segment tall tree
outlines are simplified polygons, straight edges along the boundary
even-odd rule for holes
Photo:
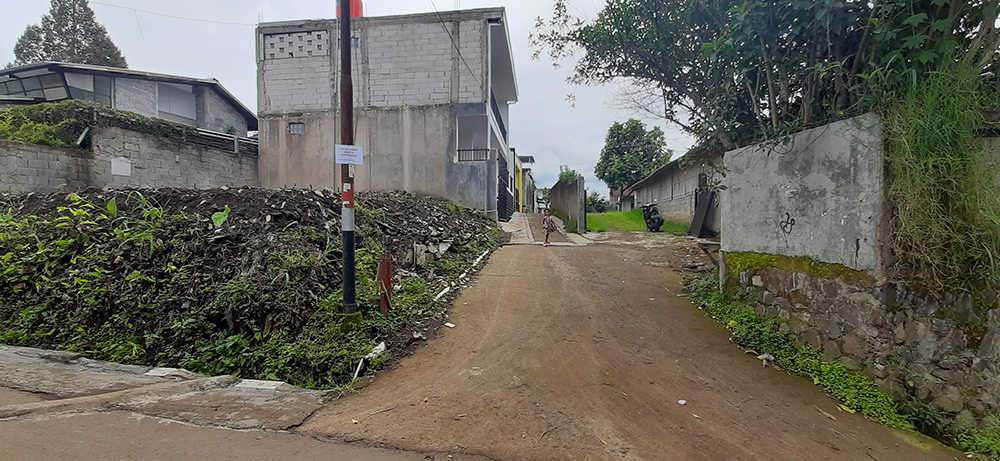
[[[669,156],[664,153],[664,132],[657,126],[648,131],[643,123],[634,119],[630,119],[624,123],[615,122],[610,128],[606,137],[606,144],[602,151],[600,160],[595,169],[596,177],[606,183],[611,190],[619,191],[637,182],[667,162]]]
[[[996,79],[1000,68],[1000,30],[997,26],[998,4],[996,0],[821,1],[809,0],[608,0],[593,21],[576,18],[568,11],[568,0],[556,0],[552,19],[539,19],[530,40],[538,55],[545,51],[554,61],[575,60],[575,70],[569,81],[582,84],[602,84],[622,79],[633,84],[650,101],[663,101],[665,118],[698,138],[702,146],[711,150],[729,149],[855,115],[881,105],[886,94],[903,92],[919,80],[956,62],[971,63],[982,70],[983,75]]]
[[[128,64],[118,47],[113,43],[104,26],[96,21],[94,13],[85,0],[52,0],[49,13],[43,16],[40,24],[28,25],[14,47],[15,66],[45,61],[52,61],[126,68]]]

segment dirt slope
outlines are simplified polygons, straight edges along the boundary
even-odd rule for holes
[[[320,410],[298,430],[307,434],[389,445],[411,450],[456,451],[508,460],[624,459],[647,460],[943,460],[955,457],[932,442],[878,426],[862,417],[837,411],[835,403],[811,384],[768,367],[728,342],[725,330],[677,296],[681,276],[666,266],[689,262],[689,248],[665,235],[659,249],[649,251],[634,243],[607,243],[578,248],[507,247],[494,254],[476,284],[457,300],[450,319],[457,325],[375,382],[361,394],[349,396]]]

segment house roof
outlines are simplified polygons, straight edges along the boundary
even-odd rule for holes
[[[623,195],[627,195],[632,193],[637,189],[659,177],[666,175],[669,172],[678,168],[680,164],[680,160],[684,157],[679,157],[654,171],[646,177],[623,190]]]
[[[535,160],[533,156],[518,156],[519,160],[523,163],[526,163],[531,164],[535,163]]]
[[[167,83],[211,86],[219,95],[233,106],[247,121],[249,130],[257,130],[257,119],[254,113],[245,106],[214,78],[207,78],[203,79],[162,74],[110,67],[71,63],[51,62],[41,62],[0,70],[0,83],[7,79],[3,77],[14,78],[28,78],[32,73],[42,69],[50,71],[69,71],[87,74],[135,78]]]

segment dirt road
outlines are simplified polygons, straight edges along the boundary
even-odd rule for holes
[[[455,325],[361,393],[330,404],[312,416],[297,432],[343,440],[385,444],[408,450],[457,451],[505,460],[629,459],[640,460],[950,460],[956,457],[928,440],[878,426],[859,415],[839,412],[834,401],[808,382],[766,367],[728,342],[726,331],[679,296],[681,276],[668,266],[691,264],[691,248],[665,236],[655,245],[610,242],[584,247],[507,246],[493,255],[474,287],[465,291],[451,312]]]
[[[257,431],[239,431],[210,427],[201,427],[125,411],[115,411],[104,413],[67,413],[37,417],[0,420],[0,460],[153,460],[176,459],[201,460],[292,460],[365,461],[419,461],[431,459],[446,459],[447,455],[422,453],[347,445],[285,432]],[[0,388],[0,406],[44,401],[37,395]],[[481,457],[458,456],[452,459],[471,461],[487,461]]]

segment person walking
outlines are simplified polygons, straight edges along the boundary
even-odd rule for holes
[[[555,222],[553,218],[549,209],[544,209],[544,217],[542,225],[545,235],[543,246],[549,246],[549,237],[550,233],[556,231],[556,227]]]

